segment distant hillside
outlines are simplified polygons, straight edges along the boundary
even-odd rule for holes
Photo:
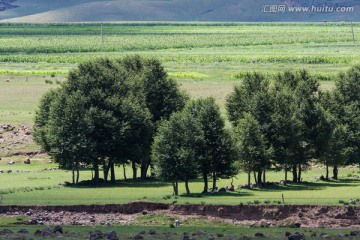
[[[244,21],[360,21],[360,0],[347,0],[343,1],[335,0],[259,0],[145,0],[0,0],[0,21],[13,22],[88,22],[99,21],[103,22],[114,21],[231,21],[241,22]]]

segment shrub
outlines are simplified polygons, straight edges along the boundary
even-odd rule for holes
[[[53,84],[55,82],[51,81],[53,80],[45,79],[45,83],[48,84]]]

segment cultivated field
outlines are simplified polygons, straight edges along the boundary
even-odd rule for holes
[[[281,70],[306,69],[321,80],[322,89],[331,89],[338,73],[347,69],[358,61],[360,54],[359,43],[353,43],[351,29],[349,23],[252,23],[138,23],[104,24],[102,37],[100,24],[11,24],[1,23],[0,30],[0,124],[10,124],[17,127],[21,124],[32,125],[39,98],[43,93],[65,81],[67,72],[81,62],[99,57],[116,58],[131,54],[137,54],[160,59],[171,77],[175,78],[184,90],[192,97],[200,97],[213,96],[221,107],[225,117],[224,105],[226,97],[247,71],[259,71],[272,78]],[[31,156],[32,164],[23,165],[24,152],[35,152],[39,150],[32,141],[13,140],[9,138],[4,142],[0,142],[0,170],[12,170],[12,173],[0,173],[0,194],[4,197],[3,204],[40,204],[45,205],[68,204],[124,203],[137,200],[172,203],[216,203],[233,204],[261,202],[278,203],[284,193],[286,204],[339,204],[339,200],[360,198],[360,180],[352,176],[359,176],[359,170],[356,166],[340,169],[340,181],[316,182],[315,178],[325,174],[323,167],[319,165],[304,173],[304,184],[293,184],[271,188],[251,190],[241,190],[221,195],[198,195],[202,188],[201,180],[189,184],[194,195],[175,198],[171,196],[171,186],[161,182],[150,182],[124,181],[122,167],[116,170],[119,181],[115,185],[98,188],[82,187],[62,187],[57,184],[71,180],[71,172],[60,170],[43,170],[57,167],[56,163],[48,163],[48,157],[42,154]],[[283,179],[283,172],[268,172],[267,181],[278,181]],[[233,180],[235,186],[245,183],[245,173]],[[91,172],[83,169],[80,180],[91,179]],[[355,36],[360,36],[360,24],[354,24]],[[218,186],[230,185],[230,180],[220,180]],[[14,165],[5,164],[14,160]],[[180,193],[185,192],[181,184]],[[128,179],[132,170],[128,169]]]

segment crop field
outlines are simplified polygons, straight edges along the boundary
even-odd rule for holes
[[[289,70],[306,69],[320,80],[323,89],[332,89],[338,73],[359,62],[360,56],[360,46],[358,42],[353,43],[350,23],[169,23],[128,23],[96,24],[0,24],[0,124],[23,124],[32,125],[36,108],[42,94],[66,80],[67,72],[81,62],[100,57],[115,58],[135,54],[157,58],[162,62],[170,77],[176,79],[182,88],[193,98],[213,96],[216,100],[226,118],[224,106],[226,97],[247,71],[260,71],[273,79],[279,71]],[[340,169],[340,181],[316,182],[315,178],[325,174],[325,170],[320,166],[314,167],[304,174],[304,184],[292,184],[285,186],[252,190],[241,190],[220,195],[200,195],[202,188],[202,181],[194,181],[189,184],[193,195],[173,197],[170,184],[159,182],[149,182],[125,181],[120,167],[116,169],[119,181],[114,185],[97,188],[83,187],[63,187],[58,184],[71,180],[71,171],[49,170],[58,166],[54,163],[50,163],[46,156],[35,156],[31,165],[23,165],[23,156],[14,156],[14,151],[0,151],[0,170],[11,170],[11,173],[0,174],[0,194],[3,198],[3,204],[20,204],[65,205],[81,203],[87,204],[124,203],[136,200],[171,203],[244,204],[257,202],[264,203],[269,201],[276,204],[281,200],[281,195],[284,194],[286,204],[324,204],[335,205],[353,198],[360,197],[360,180],[352,176],[360,176],[359,169],[355,166]],[[267,180],[272,181],[282,180],[284,172],[268,172]],[[33,143],[15,149],[20,152],[39,151]],[[246,174],[240,174],[234,181],[234,185],[245,184]],[[91,178],[91,172],[83,169],[80,180],[87,180]],[[360,23],[354,23],[355,39],[360,36]],[[222,187],[230,184],[230,179],[221,179],[217,185]],[[5,164],[12,160],[16,161],[15,165]],[[181,184],[180,193],[186,192]],[[131,169],[127,170],[129,176]]]
[[[331,88],[339,71],[343,71],[359,61],[360,50],[358,42],[353,43],[351,27],[349,23],[194,23],[133,23],[96,24],[13,24],[1,23],[0,28],[0,96],[1,101],[0,112],[0,123],[32,123],[33,117],[29,112],[34,112],[39,96],[49,88],[55,86],[50,84],[62,81],[69,70],[81,62],[99,57],[118,58],[126,55],[137,54],[160,59],[170,76],[178,80],[182,87],[193,97],[214,96],[223,109],[225,98],[245,72],[252,71],[262,72],[272,78],[280,71],[291,69],[307,69],[321,80],[325,88]],[[360,35],[359,23],[354,23],[355,38]],[[23,96],[14,103],[13,99],[20,95]]]

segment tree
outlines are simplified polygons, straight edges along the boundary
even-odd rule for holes
[[[271,93],[271,87],[270,82],[266,79],[264,75],[255,72],[253,73],[247,73],[244,78],[241,85],[235,87],[234,91],[228,97],[226,101],[226,107],[230,121],[234,127],[243,119],[246,114],[251,114],[259,124],[261,132],[265,139],[265,143],[267,144],[267,148],[271,148],[272,121],[271,116],[273,109],[273,97]],[[271,165],[270,160],[266,162],[262,162],[262,165],[253,170],[257,172],[257,178],[255,177],[257,183],[261,183],[265,181],[265,170]]]
[[[110,169],[111,175],[111,180],[115,181],[114,162],[120,163],[135,156],[137,157],[144,151],[138,151],[149,142],[152,135],[152,127],[151,116],[142,97],[134,89],[135,76],[129,74],[116,62],[105,59],[99,59],[94,61],[83,63],[69,73],[68,81],[59,88],[59,97],[50,102],[50,110],[48,118],[43,123],[44,118],[39,114],[48,111],[45,109],[38,111],[36,125],[49,132],[45,140],[53,141],[50,151],[61,164],[65,165],[74,160],[68,156],[73,156],[92,164],[94,171],[94,182],[99,182],[99,164],[103,165],[104,177],[106,181]],[[68,147],[69,143],[81,146],[72,148]],[[90,160],[82,159],[91,156]]]
[[[202,133],[198,122],[185,112],[176,112],[171,115],[169,120],[164,121],[159,127],[159,129],[155,137],[152,149],[152,158],[154,159],[159,178],[161,178],[165,181],[171,181],[173,185],[174,195],[178,195],[178,182],[181,180],[185,181],[186,193],[190,195],[190,191],[188,183],[189,180],[195,178],[197,174],[198,165],[196,160],[197,152],[199,152],[202,145],[203,139]]]
[[[146,153],[136,161],[141,165],[141,178],[145,180],[151,161],[150,147],[152,143],[154,135],[160,122],[169,118],[172,113],[183,109],[188,98],[184,93],[180,91],[177,83],[173,79],[169,78],[161,63],[155,59],[151,59],[143,58],[138,55],[130,56],[117,60],[117,61],[128,75],[134,76],[134,93],[139,97],[143,98],[146,106],[151,115],[151,120],[154,127],[152,135],[147,144],[143,145],[143,149]],[[135,168],[135,159],[133,159],[133,165]],[[136,173],[136,168],[134,170]]]
[[[199,172],[202,176],[204,181],[204,192],[208,192],[208,176],[211,176],[213,180],[213,184],[212,189],[216,189],[216,182],[217,178],[226,178],[234,176],[239,171],[234,165],[236,155],[233,142],[231,136],[225,129],[225,123],[221,116],[220,110],[213,98],[207,98],[205,99],[192,100],[186,107],[184,111],[188,112],[191,116],[199,122],[203,137],[203,145],[200,153],[196,156],[199,166]]]
[[[347,164],[357,164],[360,166],[360,100],[360,88],[359,84],[360,80],[360,65],[356,65],[348,70],[347,72],[340,74],[338,79],[335,83],[336,87],[334,91],[334,99],[333,106],[331,111],[336,117],[342,125],[346,128],[347,134],[346,140]]]
[[[255,170],[264,165],[269,159],[272,153],[271,149],[267,148],[265,138],[260,129],[261,129],[260,125],[254,117],[250,113],[245,113],[243,118],[239,122],[234,131],[234,137],[236,141],[236,145],[241,164],[244,169],[248,174],[248,186],[250,189],[251,179],[250,181],[251,171]]]

